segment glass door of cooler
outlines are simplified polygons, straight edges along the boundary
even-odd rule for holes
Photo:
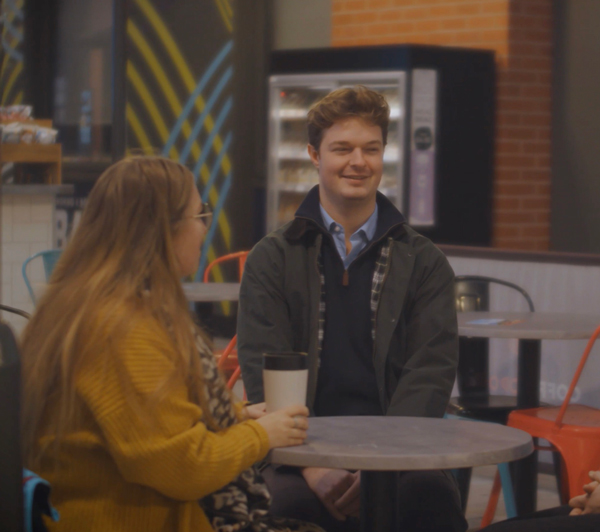
[[[276,75],[270,77],[269,147],[268,152],[267,231],[271,231],[293,219],[294,214],[307,192],[318,183],[318,175],[308,156],[307,147],[307,112],[313,104],[335,89],[346,86],[365,85],[383,94],[390,105],[390,122],[387,143],[384,153],[384,170],[379,190],[391,199],[400,210],[404,209],[405,186],[404,179],[404,130],[406,106],[406,75],[404,71],[387,72],[297,75]]]

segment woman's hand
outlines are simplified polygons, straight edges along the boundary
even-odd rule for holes
[[[585,493],[570,500],[569,504],[573,509],[570,513],[571,516],[582,515],[593,513],[600,513],[600,471],[591,471],[589,475],[592,481],[584,486],[583,489]]]
[[[305,406],[299,405],[294,405],[263,416],[256,420],[267,432],[269,440],[269,449],[288,446],[301,445],[306,438],[306,431],[308,428],[308,418],[309,411]]]
[[[249,405],[245,406],[245,412],[248,418],[256,420],[266,415],[266,406],[265,402]]]

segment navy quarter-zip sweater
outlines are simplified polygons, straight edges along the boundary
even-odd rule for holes
[[[311,219],[323,234],[323,243],[321,253],[321,266],[325,281],[325,319],[324,332],[314,409],[316,416],[361,415],[384,415],[378,392],[373,361],[373,327],[371,307],[372,279],[380,249],[391,230],[404,223],[404,218],[384,195],[377,193],[378,215],[377,228],[373,238],[350,265],[344,280],[344,266],[331,235],[325,228],[319,208],[318,187],[314,187],[309,193],[295,215]]]

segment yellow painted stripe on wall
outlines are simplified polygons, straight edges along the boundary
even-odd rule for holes
[[[152,145],[134,109],[128,102],[126,105],[126,118],[136,138],[138,143],[143,149],[152,148]],[[223,279],[222,272],[215,268],[214,272],[215,278],[222,283]],[[216,258],[212,245],[208,252],[208,258],[210,262]]]
[[[231,33],[233,29],[231,21],[228,16],[227,12],[227,8],[222,0],[215,0],[215,3],[219,11],[224,24],[227,30]]]
[[[126,118],[129,124],[137,139],[138,143],[143,149],[152,147],[149,139],[146,134],[144,129],[140,121],[131,104],[127,103],[126,106]]]
[[[135,0],[137,4],[161,39],[164,45],[180,75],[186,87],[191,94],[195,90],[196,83],[186,62],[178,47],[167,28],[148,0]],[[231,164],[228,155],[224,156],[221,165],[224,175],[228,174],[231,168]],[[221,151],[222,143],[220,135],[216,134],[212,148],[216,155]],[[214,126],[213,117],[208,115],[203,126],[209,134]],[[200,113],[204,110],[205,104],[203,97],[199,96],[196,100],[195,104]]]
[[[137,70],[131,61],[127,61],[127,76],[129,80],[138,94],[150,116],[159,135],[164,142],[168,137],[169,132],[164,120],[158,108],[155,103],[153,98],[143,81]],[[173,146],[169,154],[173,158],[177,160],[179,156],[178,150]]]
[[[158,61],[150,45],[134,23],[130,19],[127,26],[128,34],[151,70],[157,82],[160,86],[169,105],[176,119],[181,115],[183,108],[166,73]],[[196,160],[200,157],[201,149],[197,141],[193,142],[191,153]],[[187,140],[190,137],[192,129],[187,119],[183,123],[182,130]],[[205,183],[208,181],[210,172],[204,163],[201,174]]]
[[[13,70],[6,83],[2,97],[2,104],[6,104],[6,101],[9,95],[16,80],[23,69],[23,62],[17,62]]]

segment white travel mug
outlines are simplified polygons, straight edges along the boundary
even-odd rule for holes
[[[306,353],[292,352],[281,352],[277,353],[263,353],[263,383],[266,407],[267,414],[296,404],[306,405],[306,401],[308,377],[308,357]]]

